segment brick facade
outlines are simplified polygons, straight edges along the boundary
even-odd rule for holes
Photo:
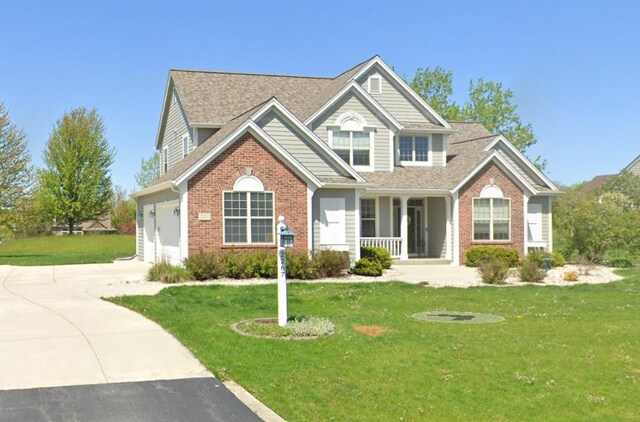
[[[274,192],[275,211],[274,226],[279,215],[285,216],[288,228],[296,233],[294,250],[307,251],[307,184],[285,164],[250,134],[246,133],[193,177],[188,181],[188,217],[189,255],[202,251],[243,250],[260,248],[275,249],[275,245],[223,245],[223,192],[233,190],[233,185],[238,178],[247,174],[248,168],[263,183],[265,191]],[[199,221],[198,213],[211,213],[211,221]]]
[[[522,255],[524,247],[525,228],[524,223],[524,207],[523,191],[506,173],[492,162],[479,172],[464,186],[459,190],[459,226],[460,264],[464,263],[466,249],[472,246],[481,245],[499,245],[513,247]],[[473,198],[479,197],[482,190],[485,186],[491,184],[493,178],[493,183],[501,189],[505,198],[511,199],[511,239],[507,241],[473,241],[473,215],[472,210]]]

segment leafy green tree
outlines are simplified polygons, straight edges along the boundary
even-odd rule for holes
[[[45,148],[43,157],[45,168],[40,171],[40,198],[43,209],[47,216],[65,222],[69,228],[69,233],[73,233],[74,224],[84,221],[96,219],[108,213],[111,205],[112,189],[110,170],[115,154],[114,149],[110,147],[106,138],[103,120],[95,109],[90,110],[81,107],[64,114],[56,123]]]
[[[629,171],[625,171],[615,177],[604,185],[601,189],[602,192],[615,192],[623,194],[629,198],[632,206],[636,208],[640,208],[640,175],[638,175]]]
[[[461,108],[452,100],[453,90],[453,72],[438,66],[432,69],[430,68],[418,68],[410,84],[413,90],[417,93],[439,114],[447,120],[459,120],[463,119]]]
[[[12,123],[6,110],[3,104],[0,103],[0,193],[0,209],[5,214],[18,207],[20,202],[28,197],[32,186],[32,168],[30,162],[30,156],[27,149],[26,134]]]
[[[471,80],[469,84],[469,99],[461,106],[452,101],[453,91],[453,72],[439,67],[433,69],[427,68],[418,68],[410,84],[413,89],[445,119],[450,120],[479,121],[493,133],[501,133],[519,150],[524,153],[537,142],[531,124],[523,124],[517,110],[513,91],[504,88],[501,82],[485,81],[482,77],[475,81]],[[539,168],[544,169],[547,162],[539,157],[531,159]]]
[[[130,231],[131,224],[135,227],[136,205],[134,201],[126,190],[120,186],[115,186],[113,190],[112,203],[110,214],[112,226],[120,233],[126,232]]]
[[[141,161],[141,167],[139,171],[135,174],[135,179],[140,188],[143,189],[151,185],[156,181],[159,176],[159,155],[157,152],[147,160],[143,159]]]

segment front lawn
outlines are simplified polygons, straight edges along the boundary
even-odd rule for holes
[[[435,289],[397,283],[363,284],[290,284],[289,289],[290,314],[328,317],[335,325],[335,335],[318,340],[271,340],[242,336],[230,330],[231,323],[251,318],[276,315],[276,286],[208,286],[167,288],[155,296],[120,297],[112,300],[157,321],[188,347],[216,376],[235,380],[287,420],[378,420],[382,421],[463,420],[634,420],[640,413],[640,270],[624,270],[625,281],[604,285],[557,287],[530,286],[505,288]],[[490,324],[447,324],[414,320],[410,314],[437,310],[479,312],[503,316],[507,321]]]
[[[72,236],[49,236],[43,237],[21,238],[14,240],[5,240],[0,246],[0,265],[53,265],[99,263],[108,263],[119,257],[131,256],[135,254],[135,236],[131,235],[76,235]]]

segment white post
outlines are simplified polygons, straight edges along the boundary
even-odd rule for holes
[[[278,324],[282,327],[286,325],[287,319],[287,301],[286,278],[286,257],[285,248],[282,244],[281,239],[281,232],[287,227],[284,223],[285,218],[282,216],[278,216],[278,222],[276,233],[278,260],[278,279],[277,283],[278,309]]]
[[[401,241],[401,247],[400,260],[408,260],[408,197],[400,197],[401,205],[401,221],[400,225]]]

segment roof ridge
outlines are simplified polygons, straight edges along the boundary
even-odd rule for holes
[[[377,53],[369,58],[355,65],[341,73],[333,78],[331,79],[337,79],[347,73],[364,64],[371,61],[372,60],[376,57],[380,57],[379,56]]]
[[[494,137],[499,136],[498,134],[489,134],[491,135],[487,135],[469,139],[467,139],[449,143],[450,145],[454,145],[468,142],[475,141],[482,139]]]
[[[321,76],[313,76],[297,75],[277,74],[249,72],[238,72],[224,71],[204,70],[186,69],[170,68],[169,71],[172,72],[186,72],[193,73],[216,74],[236,75],[255,76],[277,77],[292,78],[314,79],[325,80],[331,80],[336,78]]]
[[[482,124],[482,122],[478,120],[446,120],[450,123],[478,123]]]

